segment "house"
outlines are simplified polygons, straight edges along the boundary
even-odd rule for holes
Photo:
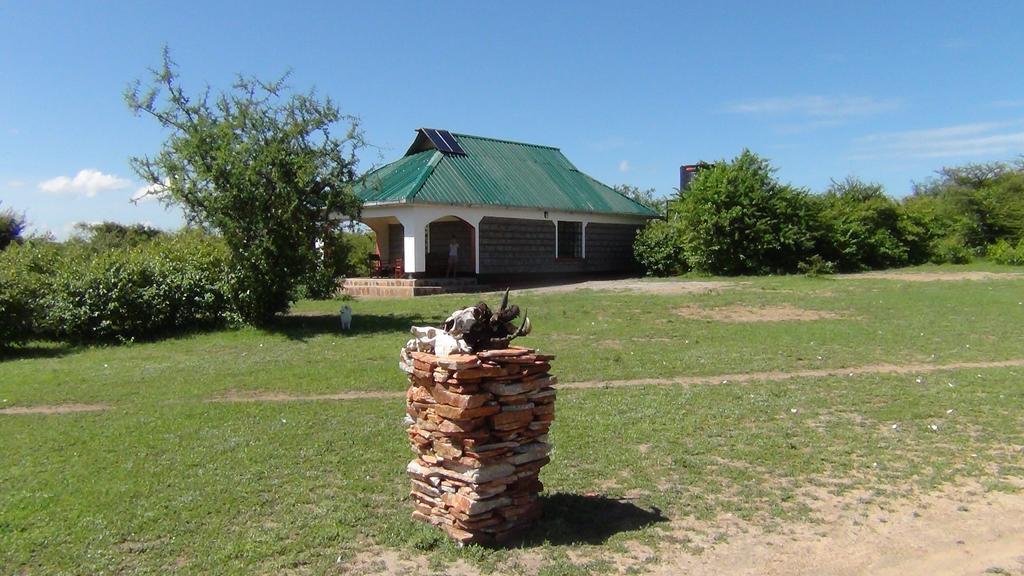
[[[520,275],[629,271],[635,268],[632,246],[637,230],[658,214],[578,170],[557,148],[461,134],[432,129],[419,129],[411,146],[402,158],[373,171],[354,190],[364,203],[360,220],[376,232],[378,256],[385,265],[398,266],[401,275],[410,278],[438,277],[445,274],[450,240],[454,237],[459,245],[458,274],[490,277]]]

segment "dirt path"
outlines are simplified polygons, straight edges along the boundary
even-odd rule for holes
[[[92,412],[109,410],[111,407],[105,404],[74,404],[46,405],[24,406],[17,406],[8,408],[0,409],[0,415],[45,414],[64,414],[84,412]]]
[[[710,385],[737,382],[764,381],[779,381],[797,378],[847,376],[866,374],[919,374],[950,370],[1000,368],[1007,367],[1024,367],[1024,359],[1010,359],[1012,360],[977,362],[965,362],[942,364],[909,364],[903,365],[879,364],[855,367],[801,370],[788,372],[776,371],[755,372],[702,376],[691,376],[628,380],[592,381],[561,383],[556,386],[560,389],[573,389],[606,388],[657,385]]]
[[[999,361],[950,363],[946,364],[914,364],[902,365],[882,364],[841,368],[804,370],[788,372],[774,371],[739,373],[702,376],[686,376],[670,378],[658,378],[627,380],[591,381],[560,383],[555,387],[562,390],[629,387],[657,385],[714,385],[735,382],[745,382],[762,381],[769,382],[808,377],[837,377],[867,374],[922,374],[949,370],[1024,367],[1024,358]],[[229,391],[207,401],[214,402],[281,402],[304,401],[340,401],[364,399],[396,399],[405,397],[404,391],[351,391],[328,394],[299,395],[270,391]]]
[[[213,402],[279,402],[302,401],[339,401],[365,399],[384,399],[401,398],[405,396],[405,392],[381,391],[351,391],[332,394],[314,395],[294,395],[278,392],[250,391],[229,391],[208,401]]]

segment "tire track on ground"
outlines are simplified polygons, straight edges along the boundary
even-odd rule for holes
[[[789,371],[769,371],[681,377],[559,383],[554,387],[561,390],[577,390],[647,386],[684,385],[719,385],[727,383],[740,383],[760,381],[775,382],[799,378],[832,377],[879,374],[922,374],[952,370],[1024,367],[1024,359],[1010,359],[1010,360],[940,364],[929,364],[921,363],[900,365],[890,364],[878,364],[853,367]],[[313,395],[295,395],[278,392],[263,392],[259,391],[243,392],[232,391],[208,400],[212,402],[277,402],[300,401],[340,401],[362,399],[393,399],[405,397],[405,391],[351,391],[333,394]]]

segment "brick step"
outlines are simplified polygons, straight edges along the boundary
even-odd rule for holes
[[[476,278],[440,279],[399,279],[377,278],[352,278],[342,280],[339,285],[339,291],[347,295],[359,297],[394,298],[405,298],[450,293],[465,293],[479,292],[489,287],[477,284]]]

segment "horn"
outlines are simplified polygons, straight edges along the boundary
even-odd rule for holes
[[[525,336],[529,334],[532,330],[532,324],[528,316],[528,314],[524,312],[524,318],[520,328],[516,331],[515,336]]]
[[[507,287],[500,306],[499,311],[504,311],[506,308],[508,303],[510,287]]]

